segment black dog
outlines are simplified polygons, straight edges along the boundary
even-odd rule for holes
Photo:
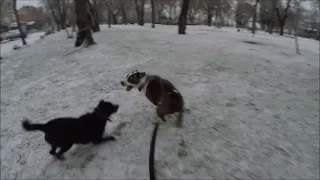
[[[22,123],[23,128],[28,131],[39,130],[45,132],[45,139],[51,146],[50,154],[57,157],[59,159],[63,159],[63,154],[71,148],[73,144],[86,144],[91,142],[97,144],[107,141],[115,140],[115,137],[111,136],[103,137],[105,127],[107,120],[111,121],[109,118],[112,114],[117,112],[119,106],[105,101],[101,100],[98,105],[93,112],[85,114],[77,118],[67,117],[54,119],[50,121],[45,124],[35,124],[31,123],[27,120],[24,120]],[[60,150],[56,154],[56,149],[60,146]]]

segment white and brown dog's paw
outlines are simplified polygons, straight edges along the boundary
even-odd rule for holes
[[[152,124],[162,124],[164,122],[159,118],[155,118],[157,119],[152,120]]]

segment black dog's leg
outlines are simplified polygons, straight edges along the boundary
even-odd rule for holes
[[[71,148],[73,144],[68,144],[66,145],[61,147],[61,148],[57,154],[56,153],[56,157],[60,160],[63,160],[64,158],[62,155]]]
[[[178,116],[177,117],[176,126],[178,127],[182,127],[183,116],[183,112],[179,112]]]
[[[114,141],[117,139],[113,136],[109,136],[105,137],[101,137],[98,139],[94,141],[92,142],[97,145],[98,144],[108,141]]]
[[[52,155],[55,155],[56,153],[57,146],[55,145],[51,145],[51,150],[48,152]]]

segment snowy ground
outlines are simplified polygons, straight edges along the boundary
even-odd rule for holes
[[[21,39],[15,39],[14,41],[10,41],[3,43],[1,43],[1,48],[0,52],[3,57],[7,56],[12,53],[13,49],[13,46],[16,45],[22,46],[22,44]],[[37,32],[35,33],[29,34],[26,39],[28,46],[37,42],[40,38],[40,36],[44,35],[44,32]]]
[[[201,26],[187,27],[188,35],[180,36],[176,34],[177,26],[158,26],[154,29],[147,27],[130,26],[114,26],[110,29],[106,28],[93,36],[98,44],[66,56],[66,54],[74,50],[74,39],[66,40],[65,33],[55,34],[28,47],[15,51],[14,55],[8,56],[1,65],[1,179],[21,178],[26,179],[59,179],[64,178],[79,179],[148,179],[148,159],[149,143],[153,127],[151,122],[154,115],[154,109],[149,101],[135,90],[126,93],[120,82],[129,71],[136,69],[161,75],[171,80],[185,97],[187,107],[192,111],[184,116],[184,129],[173,128],[173,121],[169,121],[160,127],[157,140],[156,157],[157,177],[164,179],[238,179],[319,179],[319,42],[300,38],[300,43],[302,55],[295,55],[293,39],[260,33],[254,39],[248,32],[238,32],[234,29],[218,29]],[[64,116],[77,116],[93,108],[101,98],[120,104],[119,112],[112,118],[115,122],[108,126],[108,133],[118,122],[129,122],[123,129],[119,140],[98,146],[86,145],[76,145],[65,155],[67,159],[63,162],[56,161],[48,155],[49,147],[45,141],[41,132],[27,133],[21,129],[21,119],[26,116],[35,122],[45,122],[49,119]],[[253,41],[260,44],[249,44],[244,41]]]

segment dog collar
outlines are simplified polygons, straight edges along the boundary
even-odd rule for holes
[[[141,92],[144,87],[149,81],[150,78],[148,77],[146,77],[146,79],[138,88],[139,91]]]
[[[108,121],[112,122],[110,118],[109,120],[109,117],[105,115],[96,113],[96,115],[107,120]]]

